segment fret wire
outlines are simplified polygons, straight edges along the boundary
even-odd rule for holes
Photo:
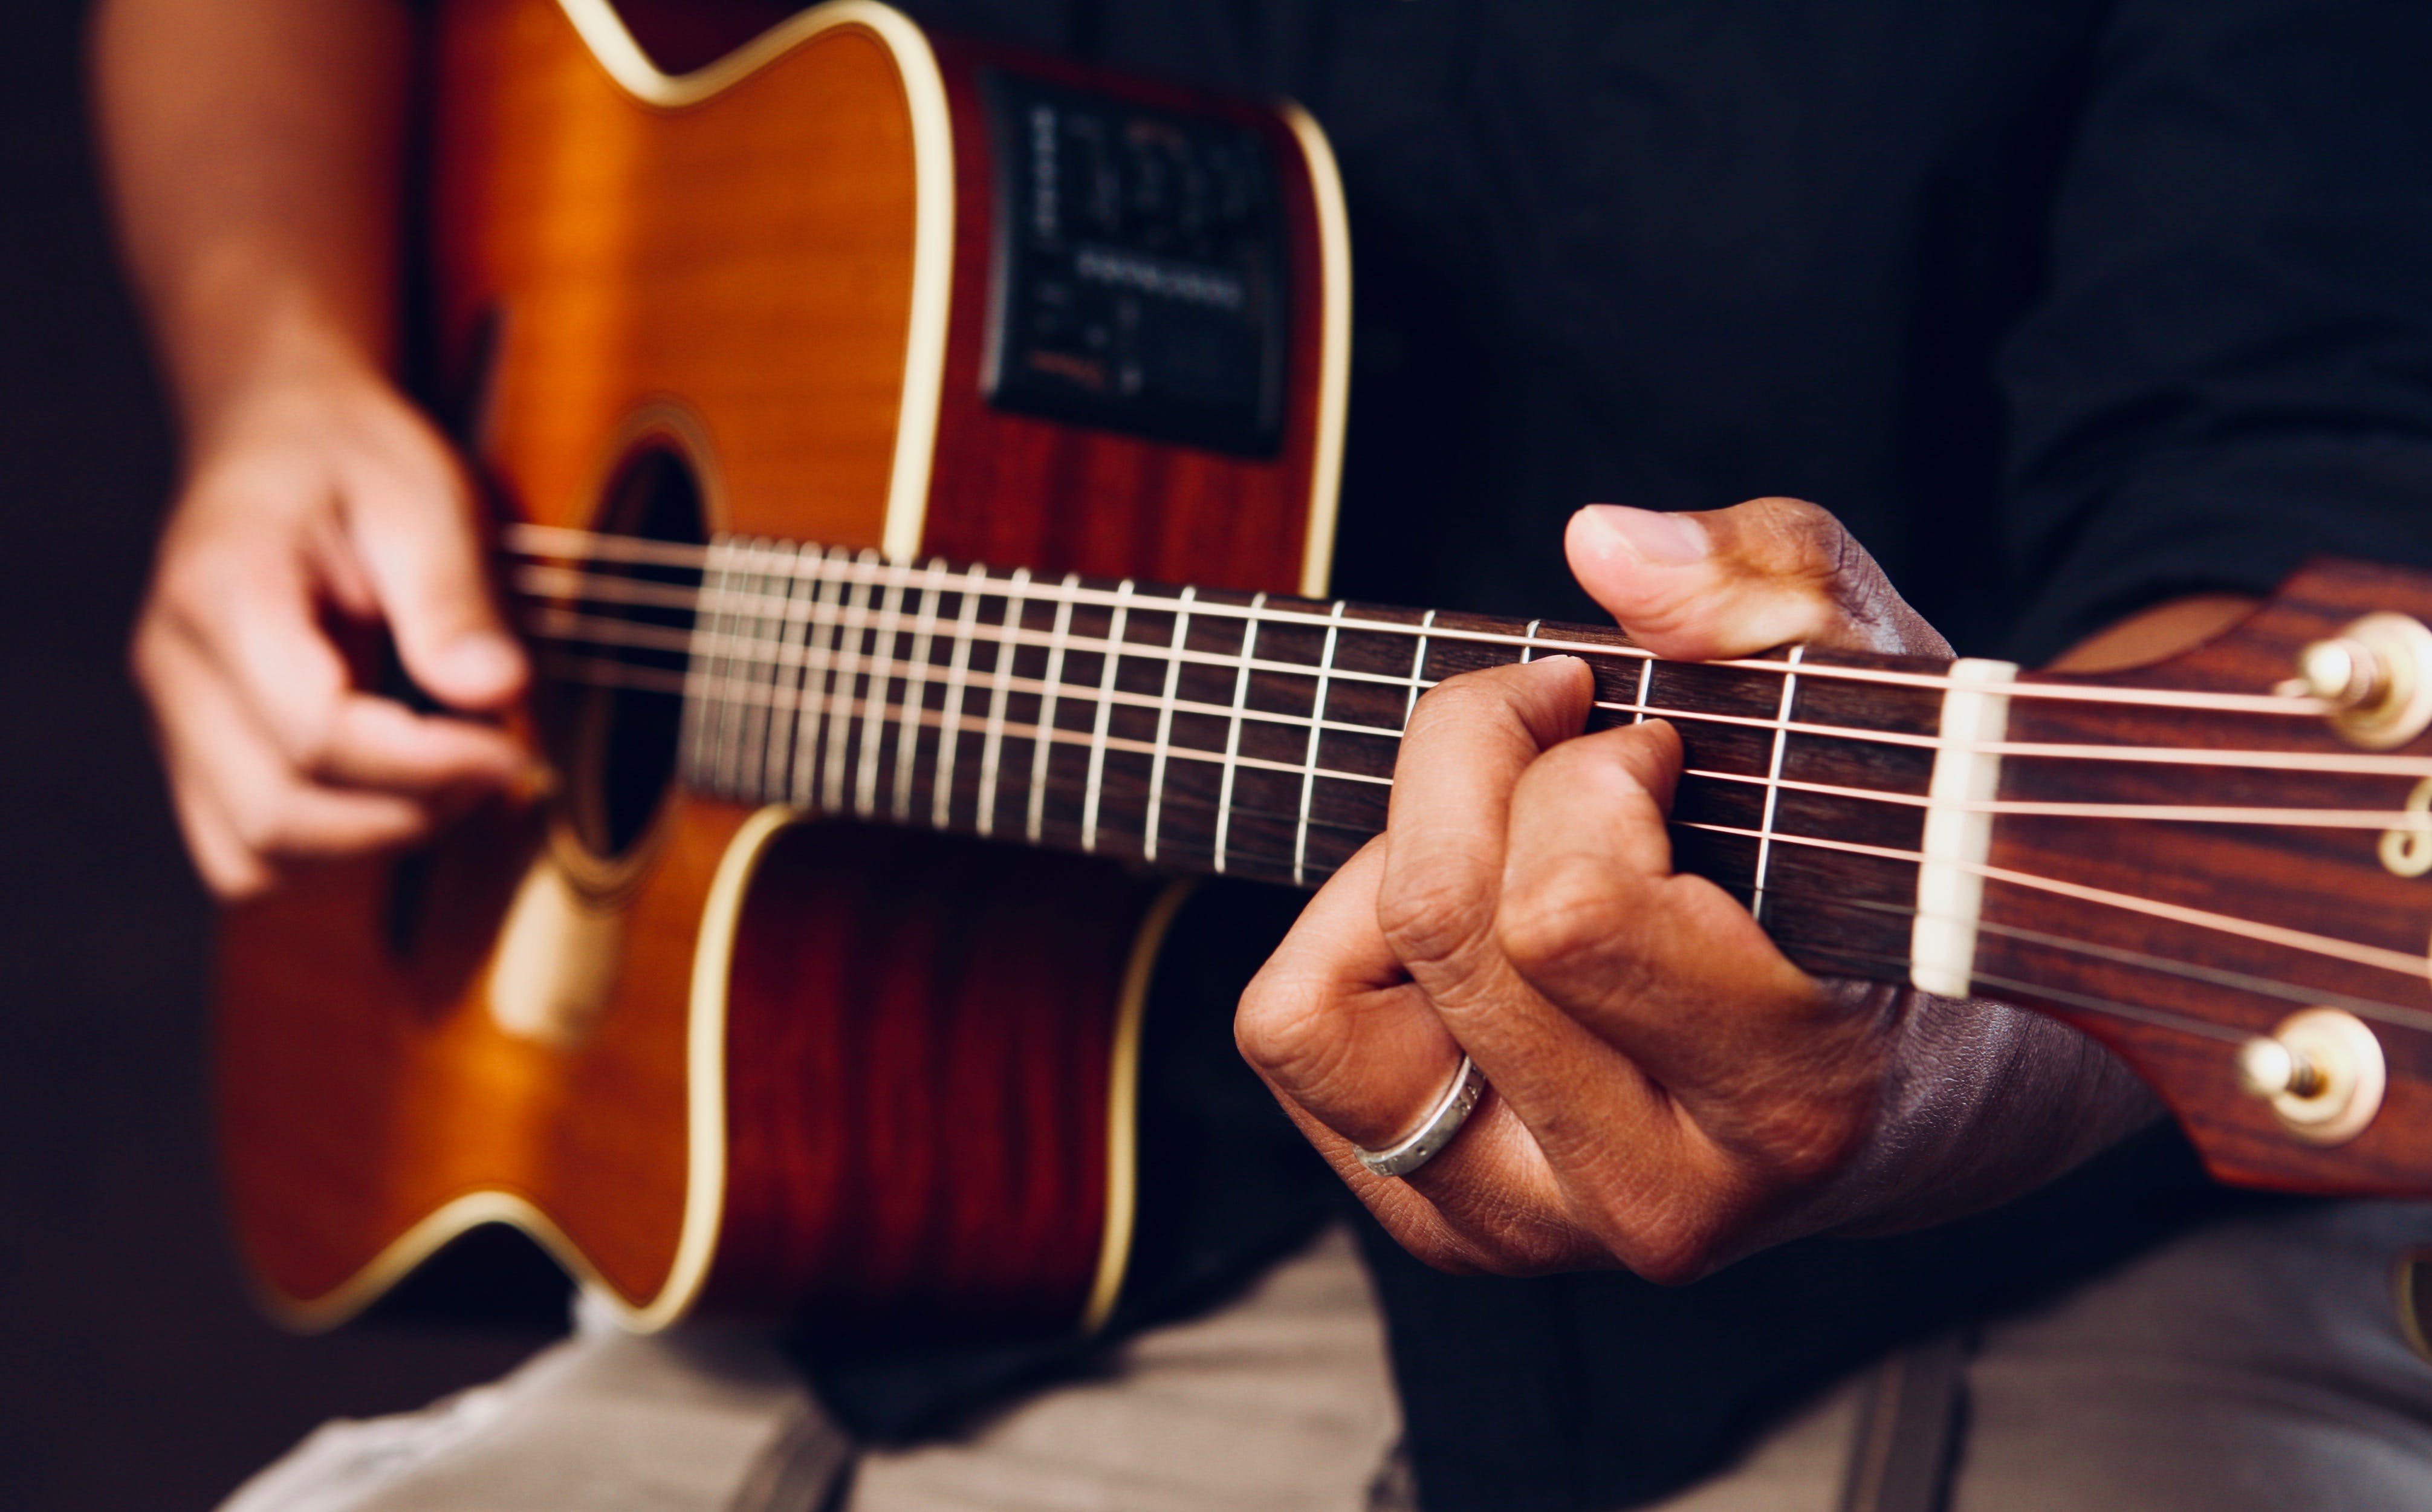
[[[863,650],[867,637],[876,632],[866,620],[859,627],[839,634],[836,648],[836,665],[831,684],[842,692],[841,721],[832,712],[829,722],[829,738],[822,754],[821,793],[824,811],[842,812],[846,805],[845,774],[853,751],[860,696],[859,670],[865,659]],[[858,618],[867,611],[872,581],[855,574],[846,607]],[[875,556],[865,549],[864,555]]]
[[[760,642],[765,617],[760,605],[768,574],[763,564],[770,543],[757,536],[742,543],[740,558],[741,591],[735,602],[737,648],[752,648]],[[736,705],[731,749],[723,757],[731,790],[737,792],[751,792],[756,774],[752,763],[767,709],[751,700]],[[746,675],[755,682],[763,675],[756,659],[746,663]]]
[[[823,615],[818,620],[816,637],[806,637],[807,663],[802,685],[810,696],[797,711],[798,733],[792,797],[799,807],[816,808],[821,759],[829,735],[829,712],[836,664],[836,640],[842,631],[835,619]],[[832,573],[821,571],[822,580],[813,601],[814,612],[833,608],[843,593],[842,581]],[[822,567],[843,550],[833,547],[822,552]]]
[[[756,712],[750,727],[752,773],[745,790],[756,796],[767,792],[770,780],[770,765],[776,728],[784,722],[773,716],[773,703],[768,710]],[[785,578],[783,563],[791,551],[786,542],[764,541],[760,560],[761,579],[777,589],[775,596],[782,606],[790,596],[791,588]],[[769,667],[765,678],[772,690],[785,680],[785,669],[780,664]],[[780,647],[791,627],[785,618],[779,617],[773,626]],[[754,645],[766,638],[767,616],[754,623]]]
[[[1026,602],[1020,591],[1029,584],[1028,569],[1016,569],[1009,582],[1013,591],[1005,593],[1005,637],[998,640],[994,670],[995,679],[983,744],[978,828],[980,835],[992,834],[1008,688],[1005,680],[1012,643],[1010,638]]]
[[[938,763],[933,776],[932,826],[944,830],[950,824],[954,774],[960,743],[969,662],[986,575],[984,569],[975,565],[967,573],[957,618],[954,645],[951,654],[945,695],[940,709],[957,722],[952,725],[940,724]]]
[[[752,571],[747,578],[747,595],[761,603],[761,607],[748,607],[739,617],[745,634],[737,637],[737,649],[748,656],[768,641],[768,635],[785,636],[785,622],[766,611],[766,600],[785,603],[791,587],[779,576],[778,558],[783,552],[783,542],[762,537],[752,542]],[[768,782],[768,729],[775,721],[773,703],[763,707],[749,707],[739,727],[742,748],[735,761],[735,791],[759,796]],[[783,680],[784,667],[774,664],[752,668],[752,682],[768,683],[771,690]]]
[[[805,631],[802,682],[804,696],[795,711],[796,737],[790,786],[791,800],[803,808],[817,807],[819,773],[829,698],[829,683],[835,668],[835,639],[842,632],[835,617],[828,611],[846,590],[841,579],[824,569],[826,559],[839,548],[821,547],[816,567],[817,584],[810,604],[811,618]]]
[[[1152,758],[1148,806],[1144,828],[1143,860],[1156,861],[1164,781],[1172,726],[1175,711],[1181,660],[1172,654],[1182,649],[1187,637],[1195,590],[1186,586],[1177,600],[1174,625],[1169,646],[1166,673],[1159,703],[1155,753]]]
[[[683,635],[688,648],[698,648],[687,657],[687,670],[698,668],[703,676],[702,688],[713,688],[720,677],[718,651],[723,605],[717,589],[728,575],[722,554],[712,569],[704,569],[702,599],[704,610],[697,613],[693,627]],[[717,722],[724,717],[723,707],[711,696],[698,700],[699,717],[693,722],[695,734],[689,757],[690,768],[708,790],[717,790]],[[545,611],[543,619],[579,620],[584,618],[566,611]]]
[[[1106,750],[1121,654],[1109,650],[1103,657],[1103,666],[1087,774],[1081,842],[1084,852],[1094,852]],[[1125,642],[1129,594],[1133,580],[1123,579],[1106,638],[1119,647]]]
[[[1428,633],[1434,623],[1437,611],[1429,608],[1424,614],[1420,625],[1406,700],[1404,730],[1406,732],[1417,700],[1424,675],[1429,637]]]
[[[868,818],[875,811],[876,779],[888,722],[882,719],[874,723],[865,722],[856,783],[855,814]],[[882,617],[889,621],[875,662],[876,691],[883,706],[886,703],[887,686],[897,665],[896,649],[900,637],[901,609],[904,588],[900,582],[887,585]]]
[[[729,546],[722,553],[720,564],[721,593],[717,603],[717,612],[713,618],[712,665],[718,685],[726,683],[730,636],[729,620],[733,614],[731,586],[735,583],[740,546]],[[725,791],[726,774],[727,728],[736,710],[728,704],[713,703],[708,709],[705,773],[713,790]]]
[[[1635,708],[1631,722],[1635,724],[1645,722],[1648,716],[1649,699],[1653,672],[1658,659],[1650,656],[1641,662]]]
[[[924,589],[915,628],[914,644],[910,658],[912,670],[906,674],[904,705],[915,709],[924,709],[937,620],[938,591]],[[908,822],[918,750],[918,725],[912,725],[899,732],[896,765],[890,787],[891,815],[897,823]],[[931,564],[934,569],[939,560],[933,557]]]
[[[759,721],[754,744],[757,772],[750,790],[756,796],[767,794],[777,781],[778,743],[785,722],[775,717],[774,703]],[[791,542],[769,542],[766,563],[768,577],[776,583],[781,604],[790,600],[793,589],[786,563],[797,552]],[[767,681],[773,691],[787,680],[788,671],[781,662],[769,669]],[[775,628],[778,646],[783,649],[793,629],[788,616],[780,617]]]
[[[684,721],[685,731],[686,766],[705,783],[714,775],[713,722],[718,716],[718,705],[704,695],[713,675],[717,623],[715,608],[705,614],[697,609],[692,626],[684,635],[687,649]],[[719,568],[704,566],[704,586],[723,572]]]
[[[1784,754],[1797,681],[1795,672],[1783,676],[1762,811],[1762,826],[1750,908],[1751,917],[1762,923],[1767,874]],[[1788,665],[1797,666],[1804,648],[1793,645],[1787,653]]]
[[[1304,884],[1310,807],[1323,733],[1329,673],[1336,652],[1338,629],[1330,625],[1326,636],[1315,685],[1305,760],[1307,771],[1302,781],[1292,864],[1292,875],[1295,886]],[[1338,600],[1332,605],[1332,614],[1338,624],[1344,603]]]
[[[768,724],[770,745],[761,796],[768,797],[791,791],[799,740],[798,721],[776,716],[779,705],[772,704]],[[780,638],[781,654],[791,654],[799,658],[800,666],[781,667],[771,680],[771,688],[797,688],[808,671],[808,657],[802,654],[810,625],[806,616],[798,623],[790,608],[814,591],[812,584],[797,569],[786,586],[788,610]],[[802,549],[798,543],[789,549],[798,568]]]
[[[1065,598],[1057,600],[1044,679],[1046,685],[1037,727],[1051,731],[1056,729],[1055,711],[1062,688],[1062,671],[1065,663],[1073,600]],[[1054,740],[1034,738],[1032,743],[1032,770],[1026,813],[1026,836],[1034,844],[1040,839],[1043,824],[1044,783]],[[1068,587],[1077,583],[1077,574],[1068,573],[1064,583]]]
[[[837,611],[826,649],[815,773],[811,781],[815,806],[821,811],[835,813],[841,806],[839,759],[850,739],[855,688],[847,671],[853,637],[861,628],[851,622],[845,611],[864,589],[851,575],[836,573],[837,588],[827,607]],[[850,550],[841,546],[832,549],[831,556],[850,561]]]
[[[1521,649],[1520,663],[1527,666],[1530,661],[1534,647],[1533,643],[1543,620],[1531,620],[1528,624],[1521,638]]]
[[[2319,718],[2332,711],[2322,699],[2292,695],[2218,693],[2188,689],[2128,688],[2092,685],[2019,683],[2006,688],[2004,695],[2080,702],[2111,702],[2152,706],[2177,706],[2275,716]],[[1858,681],[1945,690],[1953,686],[1946,674],[1819,664],[1807,669],[1800,675],[1832,681]],[[1328,617],[1311,612],[1226,605],[1203,600],[1202,615],[1247,617],[1258,613],[1276,623],[1324,628]],[[1652,656],[1645,648],[1628,643],[1540,639],[1538,649],[1582,655]],[[1428,633],[1435,637],[1502,646],[1522,644],[1508,632],[1460,630],[1438,626]],[[1414,636],[1414,626],[1393,620],[1347,619],[1344,628],[1388,635]],[[1784,670],[1780,662],[1738,657],[1705,663],[1716,667],[1779,674]],[[582,535],[552,527],[511,526],[510,535],[537,538],[554,535]],[[1072,588],[1076,603],[1110,603],[1109,589]],[[607,559],[613,552],[589,553]],[[539,550],[537,555],[563,554]],[[916,570],[893,566],[891,571]]]
[[[1214,869],[1220,875],[1225,871],[1228,857],[1229,823],[1243,711],[1245,707],[1257,637],[1260,621],[1256,614],[1245,619],[1241,664],[1237,672],[1234,698],[1224,754],[1215,830]],[[1262,592],[1255,596],[1251,604],[1254,610],[1264,604],[1266,595]]]
[[[746,615],[744,586],[750,582],[750,542],[740,542],[730,558],[729,579],[730,596],[722,620],[721,651],[732,676],[748,677],[751,669],[746,654]],[[720,715],[717,756],[719,790],[729,792],[739,792],[743,730],[747,709],[741,702],[731,702]]]

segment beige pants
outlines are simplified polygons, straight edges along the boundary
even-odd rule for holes
[[[856,1455],[761,1339],[733,1333],[633,1339],[586,1317],[579,1332],[504,1380],[401,1418],[329,1424],[235,1494],[222,1512],[1205,1512],[1224,1508],[1360,1512],[1398,1500],[1383,1468],[1398,1431],[1378,1317],[1351,1243],[1334,1232],[1219,1315],[1147,1334],[1120,1351],[1102,1376],[1024,1400],[958,1442]],[[2399,1248],[2432,1238],[2432,1207],[2347,1203],[2232,1222],[2177,1241],[2039,1312],[1990,1329],[1966,1374],[1969,1412],[1950,1512],[2381,1512],[2432,1507],[2432,1371],[2406,1351],[2390,1317],[2388,1266]],[[1833,1512],[1849,1470],[1862,1383],[1832,1387],[1753,1447],[1742,1463],[1664,1505],[1663,1512]]]

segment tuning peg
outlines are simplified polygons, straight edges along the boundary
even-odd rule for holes
[[[2286,1096],[2306,1098],[2320,1094],[2323,1079],[2320,1069],[2294,1048],[2276,1037],[2257,1036],[2245,1041],[2237,1056],[2237,1068],[2240,1089],[2249,1096],[2266,1101]]]
[[[2403,745],[2432,724],[2432,632],[2409,616],[2378,612],[2353,622],[2337,637],[2308,643],[2298,654],[2298,674],[2276,689],[2292,696],[2311,696],[2326,704],[2334,728],[2353,743],[2379,750]]]
[[[2309,643],[2300,654],[2297,691],[2323,700],[2342,711],[2379,704],[2390,689],[2389,672],[2371,646],[2354,637],[2342,637]]]
[[[2367,1026],[2348,1012],[2331,1008],[2312,1008],[2288,1017],[2269,1035],[2251,1038],[2238,1046],[2235,1067],[2241,1092],[2269,1104],[2288,1131],[2308,1142],[2326,1146],[2344,1143],[2361,1133],[2378,1113],[2387,1081],[2386,1063],[2377,1039]]]

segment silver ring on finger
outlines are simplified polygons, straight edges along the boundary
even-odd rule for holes
[[[1389,1147],[1376,1150],[1355,1145],[1352,1152],[1365,1169],[1380,1177],[1402,1178],[1415,1172],[1449,1145],[1477,1107],[1487,1087],[1486,1079],[1465,1053],[1451,1083],[1412,1131]]]

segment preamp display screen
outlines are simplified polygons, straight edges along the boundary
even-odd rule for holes
[[[992,308],[982,383],[997,407],[1250,455],[1272,455],[1279,444],[1288,328],[1281,222],[1265,138],[1244,126],[1162,111],[995,72],[984,76],[997,170]]]

